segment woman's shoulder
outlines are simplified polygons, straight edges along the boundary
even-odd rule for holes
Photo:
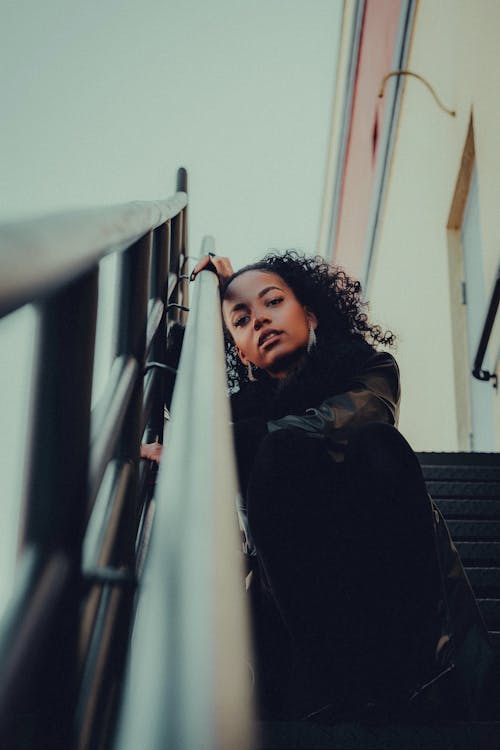
[[[396,359],[390,352],[384,351],[373,350],[368,353],[366,359],[362,365],[363,369],[370,369],[374,368],[387,369],[391,369],[398,373],[399,373],[399,368]]]
[[[386,351],[374,351],[366,360],[363,367],[357,374],[354,379],[360,387],[369,389],[374,392],[383,392],[391,394],[392,398],[396,404],[399,402],[401,395],[400,374],[398,365],[396,360],[392,354]]]

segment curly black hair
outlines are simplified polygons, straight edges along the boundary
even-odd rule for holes
[[[380,326],[370,323],[366,311],[368,304],[361,299],[362,288],[360,282],[351,278],[342,268],[329,265],[321,256],[307,256],[294,250],[288,250],[284,252],[269,251],[261,261],[245,266],[237,271],[222,284],[220,291],[222,301],[228,288],[234,279],[247,271],[258,270],[277,274],[292,290],[299,301],[315,314],[318,320],[318,328],[316,332],[319,341],[332,352],[343,350],[356,343],[368,344],[372,350],[376,345],[393,346],[396,338],[392,331],[384,331]],[[243,366],[237,354],[229,332],[225,329],[226,355],[230,392],[238,390],[239,384],[248,379],[247,368]]]

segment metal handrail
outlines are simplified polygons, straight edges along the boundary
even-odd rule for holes
[[[28,716],[29,731],[49,745],[87,750],[103,742],[114,715],[114,698],[120,679],[134,599],[135,547],[145,494],[151,494],[139,465],[139,445],[146,420],[149,430],[159,434],[163,420],[162,384],[156,378],[144,398],[143,379],[147,357],[158,360],[165,345],[168,301],[187,303],[187,290],[178,284],[169,300],[168,281],[171,274],[177,279],[185,272],[186,240],[186,172],[180,169],[176,194],[169,200],[74,212],[0,227],[0,318],[28,302],[36,304],[38,325],[26,476],[20,566],[25,572],[0,622],[0,655],[5,655],[0,672],[0,745],[13,748],[26,731],[20,716]],[[119,307],[117,311],[116,359],[108,387],[91,414],[91,394],[96,322],[99,260],[113,252],[119,253]],[[82,550],[90,528],[86,552],[88,569],[82,570]],[[100,514],[102,526],[93,523]]]
[[[49,294],[91,269],[105,256],[130,246],[143,235],[174,217],[187,205],[187,194],[179,191],[172,198],[162,201],[143,202],[137,201],[106,208],[87,209],[48,216],[24,222],[11,223],[0,226],[0,317],[24,305]]]
[[[496,281],[492,293],[476,354],[473,365],[472,374],[475,378],[484,381],[494,380],[496,388],[498,378],[496,373],[492,373],[487,370],[482,369],[483,362],[489,343],[500,301],[500,266],[498,267]]]
[[[238,552],[240,545],[235,506],[237,487],[226,383],[224,351],[217,277],[207,270],[196,277],[172,405],[172,414],[155,497],[155,526],[146,564],[133,635],[131,656],[116,745],[117,750],[162,749],[244,750],[252,745],[250,713],[247,623],[244,598],[244,577]]]

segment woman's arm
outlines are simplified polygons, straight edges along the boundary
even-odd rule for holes
[[[290,415],[268,422],[268,430],[273,431],[281,429],[301,429],[314,438],[326,438],[335,443],[346,443],[352,432],[362,425],[371,422],[385,422],[396,425],[398,420],[400,395],[399,370],[396,362],[390,354],[383,352],[376,352],[366,360],[365,367],[352,379],[352,384],[345,393],[335,395],[324,400],[318,407],[307,409],[304,415]]]

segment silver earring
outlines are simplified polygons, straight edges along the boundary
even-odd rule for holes
[[[251,364],[252,363],[248,362],[247,367],[247,376],[249,381],[252,382],[256,382],[257,380],[254,376]]]
[[[313,328],[311,323],[309,323],[309,334],[307,346],[307,352],[309,353],[316,344],[317,340],[314,328]]]

